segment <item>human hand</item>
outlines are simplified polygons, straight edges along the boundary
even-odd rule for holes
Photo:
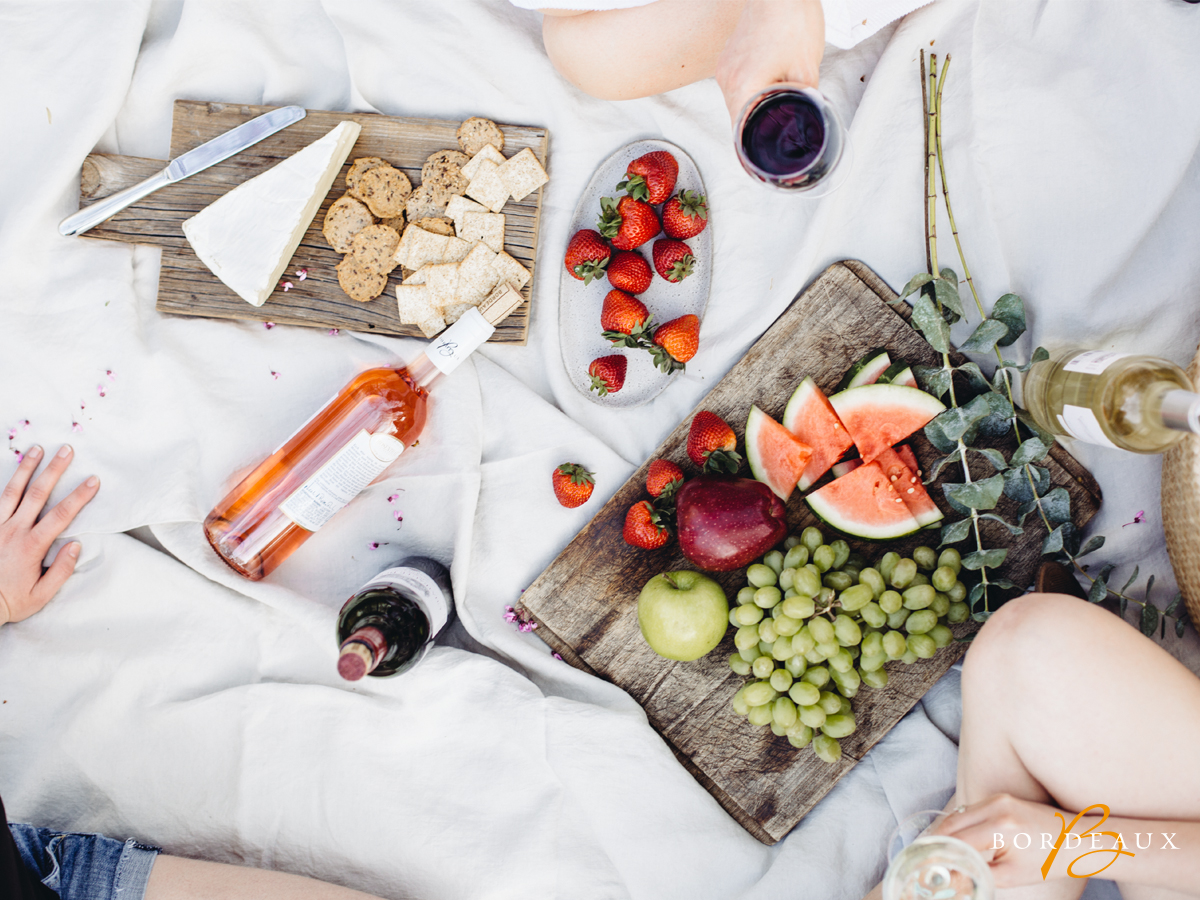
[[[34,447],[26,455],[0,496],[0,624],[24,620],[44,607],[73,572],[81,549],[79,542],[71,542],[59,551],[50,567],[43,572],[41,563],[53,542],[70,524],[78,513],[95,495],[99,488],[99,479],[93,476],[80,485],[38,521],[39,516],[51,493],[73,457],[73,449],[65,444],[35,480],[33,475],[44,454],[40,447]]]
[[[735,128],[743,108],[754,95],[776,83],[793,82],[812,87],[817,87],[825,42],[823,13],[820,0],[746,0],[739,20],[718,58],[715,76],[723,93],[732,122]]]
[[[997,888],[1012,888],[1064,877],[1065,867],[1058,866],[1059,874],[1043,878],[1042,868],[1047,861],[1052,846],[1064,829],[1071,825],[1076,816],[1049,805],[1021,799],[1004,792],[951,813],[938,823],[934,832],[958,838],[978,850],[989,863]],[[1077,834],[1084,834],[1085,826],[1081,824],[1071,829]],[[1106,847],[1115,841],[1107,841],[1101,845]]]

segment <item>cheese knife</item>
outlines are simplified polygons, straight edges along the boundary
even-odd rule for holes
[[[59,232],[66,237],[82,234],[138,200],[167,185],[177,182],[220,162],[272,135],[307,116],[305,109],[299,106],[287,106],[270,111],[212,139],[172,160],[164,169],[151,177],[96,202],[65,218],[59,225]]]

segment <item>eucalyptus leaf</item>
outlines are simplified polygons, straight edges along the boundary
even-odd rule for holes
[[[946,433],[941,422],[936,417],[926,425],[923,430],[924,435],[939,452],[946,453],[957,449],[957,438],[951,436]]]
[[[992,585],[998,588],[1005,589],[1012,589],[1016,588],[1016,585],[1008,579],[998,578],[991,581]]]
[[[961,318],[964,314],[962,303],[959,293],[957,275],[951,268],[941,268],[940,277],[933,281],[935,299],[945,308],[949,309]]]
[[[1001,471],[1008,468],[1008,463],[1003,454],[1000,450],[993,448],[983,448],[971,447],[970,450],[979,454],[985,457],[994,469]]]
[[[1119,595],[1118,604],[1120,617],[1123,619],[1128,607],[1128,599],[1123,593]]]
[[[1005,323],[993,318],[983,319],[968,339],[960,346],[960,350],[967,352],[987,352],[993,349],[999,340],[1007,336],[1009,330]]]
[[[991,310],[991,318],[1000,322],[1005,326],[1007,334],[997,341],[998,346],[1008,346],[1015,342],[1025,331],[1027,327],[1025,309],[1022,299],[1018,295],[1011,293],[1007,293],[998,299]]]
[[[1087,555],[1101,548],[1105,542],[1105,536],[1101,535],[1096,535],[1091,538],[1085,543],[1080,551],[1076,554],[1077,558]]]
[[[953,485],[947,493],[948,497],[960,504],[978,510],[989,510],[995,507],[1003,493],[1004,483],[1004,475],[998,474],[973,483]]]
[[[1065,538],[1064,530],[1068,525],[1065,523],[1052,530],[1044,539],[1041,551],[1043,555],[1054,554],[1063,551]]]
[[[1043,467],[1031,465],[1011,468],[1004,473],[1004,490],[1006,495],[1017,502],[1022,503],[1033,501],[1035,496],[1040,496],[1049,489],[1051,482],[1049,471]]]
[[[1030,500],[1020,505],[1015,516],[1015,520],[1019,525],[1023,525],[1027,516],[1037,508],[1038,500]]]
[[[965,506],[952,496],[951,491],[956,488],[962,487],[962,484],[943,483],[942,486],[943,493],[947,501],[953,510],[963,516],[971,516],[972,512],[970,508]]]
[[[977,364],[969,361],[958,367],[955,371],[961,374],[965,380],[967,389],[972,396],[991,391],[991,385]]]
[[[905,286],[898,299],[902,300],[915,292],[925,285],[932,281],[934,276],[929,273],[919,273],[911,278]]]
[[[1128,590],[1136,581],[1139,575],[1139,566],[1135,566],[1133,573],[1119,592],[1120,594],[1124,595]]]
[[[977,622],[984,623],[990,618],[993,613],[989,610],[982,610],[972,613],[972,619]]]
[[[1001,524],[1008,530],[1011,535],[1018,535],[1023,534],[1023,528],[1017,525],[1012,524],[996,514],[988,513],[981,513],[979,518],[997,522]]]
[[[1183,599],[1181,592],[1177,592],[1171,602],[1167,607],[1163,613],[1167,616],[1174,617]]]
[[[988,414],[988,408],[986,402],[981,403],[982,397],[977,397],[969,403],[961,407],[952,406],[936,416],[932,421],[930,425],[936,424],[940,429],[942,434],[951,441],[956,442],[968,432],[973,425]],[[929,424],[926,428],[928,434]]]
[[[935,350],[940,353],[948,352],[950,344],[949,327],[942,316],[927,295],[921,295],[913,306],[913,312],[912,321]]]
[[[986,585],[982,583],[978,583],[972,587],[969,593],[968,601],[972,606],[976,603],[984,596]],[[978,619],[977,619],[977,621],[983,621]]]
[[[1011,416],[996,413],[992,413],[975,424],[973,441],[978,439],[987,440],[994,440],[1002,438],[1012,430]],[[991,392],[989,396],[993,397],[998,396]]]
[[[1149,637],[1153,637],[1154,633],[1158,626],[1159,620],[1159,610],[1148,602],[1142,607],[1140,619],[1140,629],[1145,636]]]
[[[1008,393],[1011,389],[1008,368],[1000,364],[994,371],[991,383],[993,390],[1000,393]]]
[[[1104,600],[1107,596],[1108,592],[1106,579],[1103,577],[1097,577],[1093,582],[1088,593],[1088,600],[1093,603],[1098,603]]]
[[[959,542],[965,539],[970,533],[972,522],[970,519],[963,519],[942,527],[941,532],[941,542],[938,547]]]
[[[1109,564],[1103,565],[1097,577],[1103,578],[1107,582],[1110,578],[1112,573],[1116,568],[1115,564]]]
[[[1185,620],[1181,618],[1175,620],[1175,633],[1178,638],[1182,638],[1184,633],[1185,625]]]
[[[1148,579],[1146,589],[1145,587],[1144,600],[1149,605],[1151,593],[1155,582],[1155,575],[1151,574]]]
[[[1032,420],[1032,419],[1026,411],[1022,410],[1017,413],[1017,417],[1022,425],[1027,429],[1030,434],[1037,437],[1048,447],[1055,443],[1055,439],[1054,435],[1044,429]]]
[[[1042,496],[1042,509],[1049,520],[1055,524],[1071,522],[1071,515],[1070,496],[1064,487],[1059,486]]]
[[[998,549],[979,550],[963,555],[961,564],[965,568],[975,570],[982,568],[996,568],[1003,563],[1008,553],[1007,549],[1000,548]]]
[[[924,483],[929,484],[936,480],[944,466],[961,461],[961,451],[956,448],[951,453],[936,460],[932,467],[930,476]]]
[[[919,383],[924,390],[939,398],[948,392],[951,384],[952,372],[944,367],[920,366],[912,366],[913,372]]]
[[[939,270],[940,277],[955,285],[957,285],[959,281],[956,271],[947,266],[942,266]]]
[[[1039,437],[1031,437],[1022,442],[1011,458],[1010,465],[1015,467],[1039,461],[1045,458],[1048,453],[1048,446]]]

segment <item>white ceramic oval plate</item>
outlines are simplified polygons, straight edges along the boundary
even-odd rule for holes
[[[632,408],[648,402],[664,390],[678,373],[666,374],[655,368],[650,353],[642,349],[614,348],[602,335],[600,319],[604,298],[613,287],[605,277],[587,284],[570,274],[560,260],[560,341],[563,362],[572,384],[593,402],[609,408]],[[641,140],[621,148],[600,165],[580,197],[568,233],[568,239],[582,229],[595,229],[601,212],[600,197],[623,197],[615,187],[623,179],[629,162],[656,149],[671,152],[680,167],[673,195],[681,190],[691,190],[707,196],[700,173],[692,158],[677,146],[662,140]],[[692,275],[677,284],[666,281],[654,272],[650,288],[637,296],[653,317],[653,327],[689,313],[703,318],[710,291],[712,266],[712,211],[710,206],[708,226],[700,234],[685,241],[692,249],[696,262]],[[617,354],[628,358],[626,381],[620,391],[601,397],[592,389],[587,367],[597,358]],[[654,271],[652,252],[654,240],[667,236],[662,234],[633,251],[640,253]]]

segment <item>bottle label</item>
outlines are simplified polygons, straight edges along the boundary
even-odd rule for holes
[[[1118,353],[1105,351],[1087,351],[1077,355],[1064,365],[1064,371],[1096,375],[1101,373],[1110,365],[1120,359],[1127,357],[1131,354]]]
[[[298,526],[314,533],[355,497],[404,451],[404,444],[391,435],[369,433],[364,428],[279,506],[279,510]]]
[[[446,624],[449,617],[449,610],[445,597],[437,583],[427,574],[417,569],[406,567],[398,567],[383,571],[356,593],[363,593],[369,589],[381,587],[391,587],[412,597],[425,613],[430,625],[430,639],[434,639]]]
[[[496,329],[473,307],[430,343],[425,351],[427,357],[444,375],[448,375],[493,334]]]
[[[1066,433],[1075,438],[1090,443],[1115,449],[1120,449],[1105,434],[1099,422],[1090,408],[1070,405],[1064,405],[1062,413],[1058,416],[1059,422]]]

